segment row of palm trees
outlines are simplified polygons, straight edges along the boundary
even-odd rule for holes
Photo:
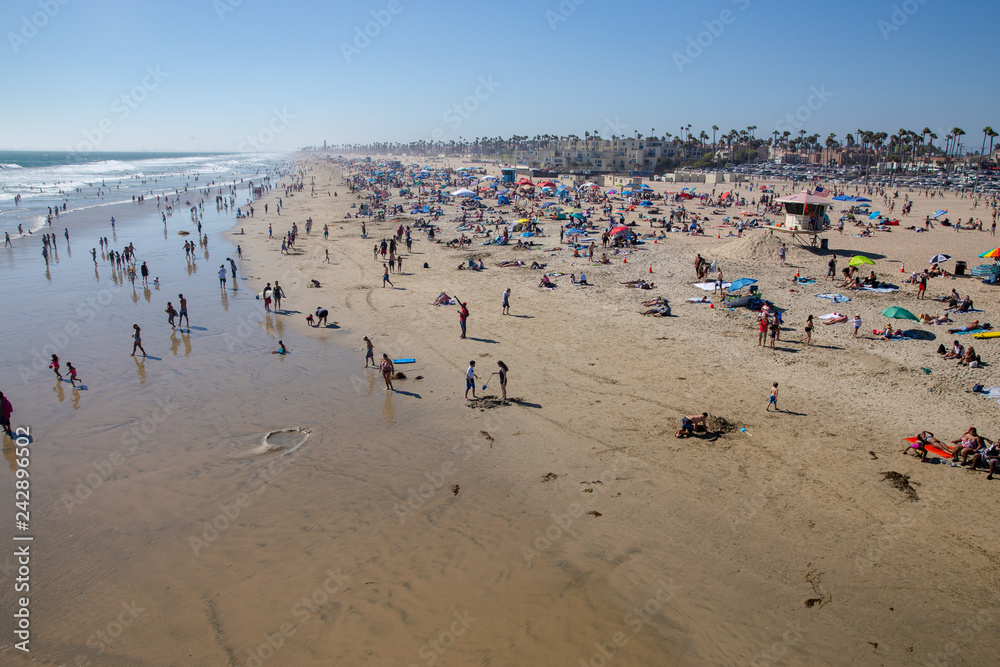
[[[843,145],[832,132],[822,142],[819,134],[810,134],[805,130],[772,132],[772,137],[766,140],[755,136],[756,126],[752,125],[740,130],[732,129],[720,135],[720,126],[711,125],[711,138],[705,130],[693,134],[691,123],[680,127],[677,135],[667,132],[657,135],[654,127],[648,137],[637,131],[631,136],[612,134],[611,140],[633,139],[670,144],[681,158],[699,158],[711,152],[713,162],[718,161],[718,154],[724,147],[731,163],[737,161],[737,155],[748,161],[755,160],[758,150],[765,146],[786,154],[816,153],[828,149],[826,163],[835,149],[845,146],[855,151],[859,159],[864,158],[865,164],[906,163],[917,165],[922,157],[926,164],[932,157],[944,157],[947,170],[963,155],[962,139],[967,132],[956,126],[945,135],[943,146],[933,144],[940,137],[927,126],[917,133],[903,128],[892,134],[858,128],[856,132],[846,134]],[[578,135],[514,135],[510,137],[478,137],[470,141],[462,137],[447,142],[422,140],[408,143],[386,142],[337,146],[332,148],[356,153],[434,155],[442,152],[480,157],[504,157],[519,151],[535,151],[558,148],[572,141],[583,141],[583,148],[589,151],[597,142],[605,141],[598,130],[587,130],[582,140]],[[980,165],[985,157],[991,154],[998,133],[988,126],[983,129]],[[989,153],[985,149],[989,141]]]

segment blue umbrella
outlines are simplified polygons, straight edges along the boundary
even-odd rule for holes
[[[835,200],[838,201],[857,201],[852,197],[844,195],[839,195],[832,198]]]
[[[864,202],[871,202],[872,200],[863,197],[859,197],[855,199],[855,201]]]
[[[881,215],[881,211],[873,211],[869,216],[869,220],[870,220],[874,219]]]
[[[980,265],[974,268],[970,272],[972,276],[982,277],[995,276],[1000,275],[1000,266],[994,264],[992,265]]]
[[[582,234],[586,233],[582,230],[574,228],[570,228],[572,229],[568,229],[564,232],[568,235],[575,234]]]
[[[735,281],[733,281],[729,287],[729,291],[738,291],[744,287],[748,286],[757,282],[757,279],[742,278]]]

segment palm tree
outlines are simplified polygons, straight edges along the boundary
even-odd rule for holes
[[[996,136],[996,133],[991,126],[986,126],[983,130],[984,136],[978,162],[979,163],[976,176],[975,186],[978,186],[984,158],[986,139],[991,136]],[[991,142],[991,152],[992,150],[992,140]]]
[[[956,162],[960,155],[960,150],[961,136],[965,136],[966,132],[960,128],[956,127],[952,129],[952,131],[954,146],[953,146],[955,154]]]

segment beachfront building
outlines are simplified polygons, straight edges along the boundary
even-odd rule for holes
[[[597,139],[567,139],[553,142],[552,146],[543,149],[514,151],[513,158],[517,163],[563,170],[582,168],[598,171],[653,171],[660,159],[675,157],[677,149],[673,144],[658,139],[620,138],[607,140]],[[687,147],[688,157],[700,157],[700,154],[692,154],[692,147]],[[700,147],[694,147],[695,153],[700,153]]]

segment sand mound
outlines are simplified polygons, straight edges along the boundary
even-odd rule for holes
[[[772,262],[776,265],[779,261],[778,251],[782,244],[781,238],[760,232],[755,232],[740,239],[736,239],[718,247],[714,253],[718,258],[734,259],[755,262]],[[786,258],[790,258],[793,251],[792,247],[786,244],[787,250]]]

